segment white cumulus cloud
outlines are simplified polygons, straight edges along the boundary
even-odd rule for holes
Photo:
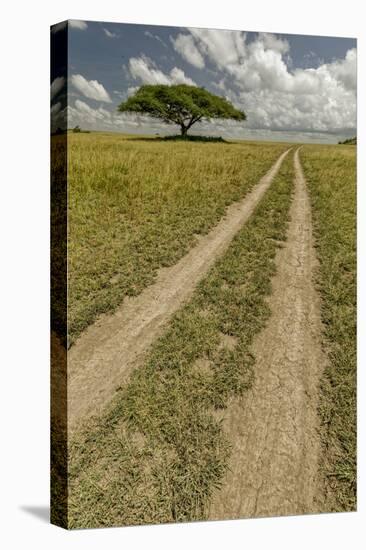
[[[185,60],[194,66],[201,69],[205,66],[204,59],[199,50],[196,46],[194,40],[192,36],[187,34],[179,34],[175,39],[171,37],[170,38],[174,48]]]
[[[324,65],[324,70],[330,74],[334,79],[342,83],[346,90],[356,90],[357,86],[357,53],[355,48],[348,50],[345,59],[335,61],[332,63]]]
[[[85,102],[77,99],[72,106],[71,104],[63,110],[54,109],[57,111],[56,115],[53,119],[53,128],[56,129],[60,122],[67,119],[67,127],[72,128],[78,125],[83,129],[96,130],[100,130],[128,132],[133,131],[139,128],[145,128],[147,123],[153,132],[158,132],[165,129],[166,125],[159,120],[155,120],[143,115],[132,113],[118,113],[116,110],[110,111],[102,107],[94,108],[89,105]],[[64,122],[63,127],[66,127]]]
[[[237,106],[247,113],[246,127],[255,128],[302,130],[313,132],[337,132],[356,127],[356,102],[357,54],[356,49],[349,50],[344,58],[312,68],[290,70],[288,61],[290,52],[288,41],[266,32],[258,34],[255,39],[249,41],[244,32],[200,29],[189,29],[189,34],[183,36],[191,36],[202,56],[207,57],[221,73],[221,78],[218,84],[212,84]]]
[[[61,102],[58,102],[52,106],[51,109],[51,117],[55,116],[56,115],[60,112],[61,108]]]
[[[185,75],[184,71],[176,67],[171,70],[170,73],[166,74],[158,68],[156,66],[152,60],[145,56],[142,56],[137,58],[134,57],[129,59],[129,70],[131,75],[134,79],[139,80],[144,84],[148,84],[152,85],[159,84],[167,85],[178,84],[182,84],[195,85],[195,82],[190,78]]]
[[[290,48],[288,41],[270,33],[259,33],[259,37],[260,41],[264,44],[265,48],[271,50],[276,51],[282,54],[288,53]]]
[[[71,28],[73,28],[81,30],[86,30],[88,26],[86,22],[85,21],[77,20],[69,20],[69,24]]]
[[[77,99],[74,104],[74,108],[71,107],[69,113],[69,118],[76,117],[79,122],[83,123],[92,124],[98,121],[102,121],[111,117],[110,113],[101,107],[94,109],[85,102]]]
[[[241,31],[213,30],[207,29],[198,29],[192,28],[189,29],[192,36],[196,39],[196,43],[202,55],[207,56],[218,68],[223,68],[229,64],[237,64],[244,56],[246,52],[245,33]]]
[[[195,82],[191,79],[185,75],[184,71],[176,67],[175,67],[170,71],[169,75],[170,81],[171,79],[171,84],[187,84],[193,86],[195,86]]]
[[[92,99],[103,102],[111,103],[111,99],[108,93],[105,89],[103,85],[96,80],[91,80],[89,81],[79,74],[71,75],[71,82],[74,87],[87,98]]]
[[[131,86],[133,87],[128,87],[127,90],[127,96],[130,96],[134,94],[139,88],[138,86]]]
[[[56,97],[63,87],[66,81],[64,77],[62,75],[61,77],[57,77],[52,81],[50,93],[51,95],[51,100],[52,100]]]

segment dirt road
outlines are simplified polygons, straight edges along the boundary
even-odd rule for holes
[[[210,519],[288,515],[321,512],[321,481],[318,477],[318,460],[320,449],[317,412],[319,379],[326,361],[320,342],[321,323],[319,298],[312,282],[316,261],[312,237],[311,209],[297,150],[295,156],[295,192],[291,208],[287,242],[276,256],[277,272],[272,282],[273,293],[268,301],[272,314],[265,329],[255,338],[253,350],[256,360],[254,385],[250,391],[230,404],[224,417],[224,429],[233,446],[231,456],[230,471],[224,480],[224,487],[214,496],[209,515]]]
[[[162,332],[164,326],[176,310],[190,297],[199,281],[207,272],[217,257],[223,253],[236,233],[249,217],[276,175],[287,152],[282,154],[270,170],[243,200],[228,207],[226,214],[216,227],[208,234],[200,238],[196,246],[174,266],[160,270],[156,282],[143,291],[138,297],[126,298],[122,305],[115,314],[102,317],[82,334],[68,354],[68,429],[73,429],[81,419],[92,413],[98,413],[100,409],[111,397],[116,388],[123,382],[134,367],[141,363],[144,354],[152,343]]]

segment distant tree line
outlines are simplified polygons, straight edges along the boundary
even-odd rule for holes
[[[357,137],[352,137],[354,138],[350,138],[343,141],[339,141],[338,144],[356,145],[357,145]]]

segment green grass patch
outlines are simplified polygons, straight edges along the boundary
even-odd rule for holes
[[[356,151],[348,146],[304,147],[301,151],[301,157],[310,193],[317,250],[320,265],[318,277],[318,284],[322,300],[322,319],[324,326],[324,343],[329,359],[329,364],[324,373],[321,384],[320,412],[323,430],[323,451],[322,466],[326,479],[328,503],[332,511],[348,511],[355,510],[356,504]]]
[[[224,435],[217,411],[226,407],[229,398],[240,395],[251,387],[255,371],[254,359],[249,350],[255,334],[263,328],[270,314],[266,299],[271,291],[271,279],[275,272],[275,253],[285,239],[293,185],[293,157],[289,153],[274,181],[250,219],[234,239],[227,251],[198,286],[190,302],[176,313],[163,336],[154,344],[144,365],[133,372],[128,383],[120,388],[103,416],[89,421],[84,430],[74,437],[70,447],[69,496],[69,527],[74,528],[200,520],[206,517],[207,505],[215,488],[219,487],[228,465],[230,446]]]
[[[113,311],[128,296],[136,295],[153,282],[160,267],[173,265],[196,243],[196,234],[205,234],[219,221],[229,204],[243,197],[269,168],[286,148],[286,144],[245,144],[160,142],[154,139],[137,140],[116,134],[89,133],[68,134],[68,317],[68,326],[70,343],[102,313]]]

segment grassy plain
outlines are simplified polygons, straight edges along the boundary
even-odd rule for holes
[[[159,268],[175,264],[195,242],[196,235],[206,233],[224,214],[226,206],[244,196],[288,146],[277,143],[199,143],[163,142],[158,140],[111,134],[94,133],[68,134],[68,206],[69,210],[68,245],[69,304],[68,318],[70,343],[100,314],[112,311],[121,303],[126,295],[136,295],[153,281]]]
[[[322,319],[324,326],[324,343],[329,359],[329,364],[324,374],[321,385],[320,410],[323,428],[323,453],[322,467],[326,477],[329,505],[333,511],[347,511],[354,510],[356,505],[356,147],[348,145],[324,147],[306,146],[301,151],[301,158],[310,193],[313,212],[313,221],[318,257],[320,261],[318,284],[322,300]]]
[[[236,236],[228,249],[197,288],[190,302],[175,315],[166,332],[154,345],[144,365],[133,372],[130,381],[120,388],[104,415],[89,421],[82,432],[74,436],[70,450],[69,491],[69,527],[74,528],[196,520],[205,518],[207,504],[215,487],[219,486],[227,467],[230,446],[222,431],[219,412],[227,405],[229,398],[247,390],[252,385],[254,360],[249,350],[253,337],[264,325],[270,313],[266,300],[271,291],[271,278],[274,274],[276,250],[285,239],[293,185],[293,156],[291,152],[285,160],[276,178],[248,222]],[[217,210],[213,209],[209,195],[213,193],[222,206],[230,199],[239,197],[267,168],[256,166],[260,155],[255,146],[233,145],[223,152],[220,144],[220,156],[210,147],[201,159],[202,180],[206,185],[196,187],[196,177],[191,180],[191,202],[185,214],[195,221],[195,229],[208,227],[203,220],[200,207],[196,212],[195,202],[199,196],[205,196],[210,205],[206,213],[211,221],[216,219]],[[175,174],[179,178],[189,159],[191,164],[195,162],[193,152],[171,149],[180,168]],[[157,171],[162,154],[155,144],[147,144],[144,155],[150,155]],[[261,162],[271,165],[273,149],[260,145],[265,154]],[[249,161],[254,163],[256,175],[248,176]],[[225,185],[232,191],[221,198]],[[242,188],[239,175],[248,183]],[[186,195],[179,185],[175,192]],[[132,145],[130,155],[138,154]],[[164,187],[160,201],[168,191]],[[144,200],[139,207],[145,213]]]

